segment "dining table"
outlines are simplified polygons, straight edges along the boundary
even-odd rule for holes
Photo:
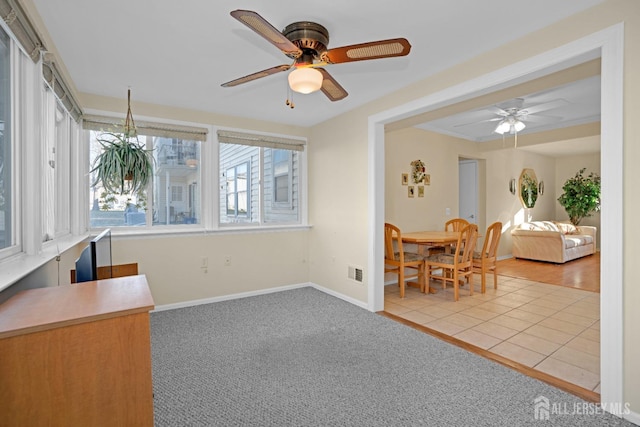
[[[421,254],[425,253],[422,248],[432,246],[449,246],[457,243],[461,232],[455,231],[442,231],[426,231],[408,232],[402,234],[402,243],[417,244],[419,249],[418,252]],[[414,287],[420,287],[419,283],[415,282],[408,282],[406,285]],[[428,288],[428,292],[434,294],[438,291],[430,286]]]

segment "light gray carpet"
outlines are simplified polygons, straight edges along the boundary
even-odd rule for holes
[[[459,426],[539,425],[546,424],[534,418],[534,399],[540,396],[548,398],[551,405],[563,405],[569,413],[583,402],[579,398],[384,317],[367,311],[311,288],[304,288],[271,294],[168,311],[152,313],[151,319],[155,420],[157,426],[414,426],[426,425]],[[550,413],[549,423],[568,426],[633,425],[609,414],[577,415]]]

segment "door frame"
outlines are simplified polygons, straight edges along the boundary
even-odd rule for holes
[[[601,165],[603,204],[601,215],[602,240],[601,245],[601,321],[601,402],[606,404],[606,408],[621,416],[624,392],[623,385],[624,360],[623,353],[624,322],[623,315],[623,196],[619,189],[623,187],[623,137],[624,23],[619,23],[551,50],[487,74],[368,117],[368,237],[369,241],[368,268],[370,273],[368,281],[368,310],[379,311],[384,309],[383,235],[385,187],[384,138],[385,125],[470,98],[547,74],[558,67],[566,68],[566,63],[578,64],[584,62],[583,58],[599,52],[601,59],[601,137],[602,144]]]

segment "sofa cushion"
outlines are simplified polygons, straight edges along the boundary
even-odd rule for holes
[[[572,223],[555,222],[556,225],[560,232],[561,232],[566,235],[569,234],[578,234],[578,230]]]
[[[568,249],[593,243],[593,237],[589,235],[566,235],[565,238],[565,248]]]
[[[520,224],[519,228],[524,230],[541,231],[556,231],[556,232],[560,231],[555,223],[551,221],[531,221],[533,222],[528,222]]]

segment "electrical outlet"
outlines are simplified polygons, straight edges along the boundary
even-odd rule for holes
[[[227,255],[226,257],[225,255],[224,262],[224,266],[231,266],[231,256]]]
[[[451,214],[451,210],[450,208],[446,208],[445,210],[445,214],[446,216],[450,216]]]

